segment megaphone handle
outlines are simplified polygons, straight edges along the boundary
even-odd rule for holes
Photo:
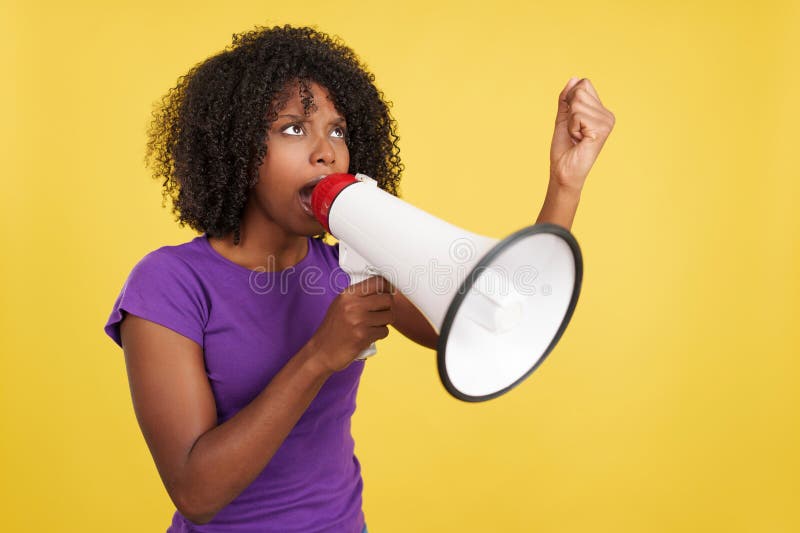
[[[362,351],[356,359],[357,360],[364,360],[373,355],[377,353],[376,344],[373,342],[369,347]]]
[[[340,266],[348,275],[350,279],[350,285],[359,283],[373,276],[375,274],[366,274],[365,272],[369,266],[366,260],[349,247],[346,243],[339,241],[339,260]],[[362,351],[356,358],[358,360],[364,360],[377,352],[375,343],[372,343],[369,347]]]
[[[360,353],[356,360],[364,360],[373,355],[377,353],[376,343],[375,345],[374,341],[372,344]],[[364,275],[360,274],[350,273],[351,285],[363,281],[372,275]]]

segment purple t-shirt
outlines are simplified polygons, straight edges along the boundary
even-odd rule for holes
[[[338,246],[309,237],[308,253],[299,263],[280,272],[254,271],[230,261],[212,248],[205,234],[177,246],[164,246],[149,253],[135,265],[119,294],[104,330],[120,347],[119,324],[125,311],[160,324],[196,342],[203,348],[206,371],[216,404],[219,425],[251,402],[319,327],[332,300],[350,283],[348,275],[338,267]],[[356,394],[365,361],[357,360],[329,378],[261,474],[208,524],[195,526],[176,510],[168,532],[361,532],[364,525],[361,470],[351,434],[351,418],[356,406]]]

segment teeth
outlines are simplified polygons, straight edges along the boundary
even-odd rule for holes
[[[303,207],[308,213],[312,213],[311,202],[311,195],[309,191],[301,190],[300,197],[301,203]]]

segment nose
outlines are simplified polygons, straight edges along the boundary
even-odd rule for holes
[[[317,164],[332,165],[335,161],[335,151],[330,139],[326,136],[321,136],[314,145],[310,157],[312,164]]]

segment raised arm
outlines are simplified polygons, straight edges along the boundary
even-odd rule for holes
[[[539,214],[536,223],[548,222],[570,229],[576,213],[584,183],[587,175],[614,126],[615,117],[601,102],[589,79],[571,78],[558,96],[558,108],[550,154],[550,177],[546,196]],[[408,338],[428,348],[436,349],[438,336],[425,318],[401,292],[397,291],[395,296],[396,306],[396,316],[395,327]]]
[[[543,205],[537,218],[536,223],[550,223],[559,225],[569,230],[572,225],[580,199],[580,190],[575,191],[561,186],[551,180],[548,186],[548,190]]]
[[[547,222],[557,224],[567,229],[571,228],[586,178],[615,124],[614,114],[603,106],[596,91],[588,79],[571,78],[558,96],[558,107],[550,153],[550,174],[547,193],[536,223]]]

